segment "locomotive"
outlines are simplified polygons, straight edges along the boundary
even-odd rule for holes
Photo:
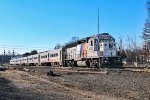
[[[82,66],[95,67],[99,68],[100,67],[122,67],[122,60],[120,56],[117,56],[117,51],[115,39],[110,35],[107,33],[103,33],[101,34],[97,34],[89,37],[83,38],[79,40],[67,43],[63,46],[52,50],[42,52],[35,55],[31,55],[26,57],[18,58],[13,58],[10,60],[10,64],[21,65],[32,65],[45,66],[43,65],[52,66],[58,65],[60,66],[71,67]]]

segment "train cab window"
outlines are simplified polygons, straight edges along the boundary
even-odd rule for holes
[[[109,48],[113,48],[113,44],[109,43]]]
[[[116,44],[113,45],[116,46]]]
[[[58,56],[58,53],[56,53],[56,56]]]
[[[98,40],[96,38],[94,41],[94,44],[98,44]]]
[[[93,41],[91,41],[91,46],[93,46]]]

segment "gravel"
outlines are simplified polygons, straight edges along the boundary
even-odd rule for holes
[[[69,74],[64,74],[63,73],[62,78],[66,80],[68,84],[69,84],[73,87],[72,85],[77,88],[83,90],[91,91],[94,93],[102,95],[106,95],[111,97],[124,98],[132,100],[144,100],[150,98],[150,73],[148,72],[136,72],[128,70],[112,69],[114,70],[108,70],[109,73],[107,74],[84,74],[76,73],[68,75]]]
[[[142,72],[134,71],[123,69],[101,69],[98,71],[108,71],[108,74],[82,74],[79,72],[64,72],[60,70],[54,70],[57,68],[53,67],[44,67],[40,66],[42,67],[26,67],[30,69],[31,70],[27,73],[30,75],[36,76],[40,78],[45,79],[54,83],[56,83],[62,86],[79,91],[85,91],[93,94],[99,96],[99,95],[104,96],[102,95],[107,96],[111,98],[117,98],[113,100],[121,100],[125,99],[132,100],[149,100],[150,98],[150,73],[148,72]],[[82,96],[76,93],[72,93],[74,92],[61,87],[62,89],[55,88],[53,89],[54,86],[50,86],[52,85],[44,82],[40,82],[34,81],[33,83],[35,86],[34,82],[38,83],[37,86],[40,90],[44,90],[44,88],[47,94],[40,94],[27,92],[27,99],[33,98],[34,100],[35,96],[43,98],[48,99],[52,98],[57,100],[61,99],[66,100],[66,99],[71,100],[69,99],[73,100],[84,99],[84,96]],[[55,73],[61,75],[57,77],[53,77],[45,75],[50,71],[49,70],[51,70]],[[45,89],[51,88],[53,92],[51,92],[47,90]],[[72,69],[68,69],[71,70],[76,70],[76,67]],[[21,93],[24,94],[27,90],[25,90]],[[16,90],[16,88],[15,87],[16,93],[21,90]],[[89,97],[86,96],[86,98],[91,98],[89,93]],[[26,77],[25,81],[26,80],[31,80]],[[101,100],[108,100],[105,98]],[[12,82],[8,82],[8,86],[10,83]],[[57,90],[61,91],[59,93]],[[67,96],[69,98],[64,98]],[[55,98],[57,97],[62,97],[60,98]],[[80,69],[78,68],[77,68],[78,71]],[[64,92],[64,94],[59,94],[62,93]],[[21,95],[24,99],[24,95],[23,96]],[[16,96],[11,96],[13,97],[17,96],[15,95]],[[9,99],[9,96],[5,96],[8,97]],[[41,88],[38,87],[41,86]]]

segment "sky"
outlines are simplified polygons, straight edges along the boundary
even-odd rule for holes
[[[123,44],[127,46],[127,37],[135,37],[140,46],[142,42],[141,36],[145,21],[147,17],[146,0],[0,0],[0,54],[2,54],[4,50],[12,52],[14,49],[16,53],[21,54],[35,49],[39,51],[43,51],[51,49],[58,43],[62,44],[66,43],[71,40],[71,38],[75,36],[81,38],[85,38],[85,37],[94,35],[98,33],[97,23],[98,7],[99,9],[99,25],[100,33],[109,33],[118,41],[120,37],[123,39]]]

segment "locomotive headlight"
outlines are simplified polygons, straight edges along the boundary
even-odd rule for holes
[[[122,61],[120,60],[122,59],[118,58],[118,62]]]

